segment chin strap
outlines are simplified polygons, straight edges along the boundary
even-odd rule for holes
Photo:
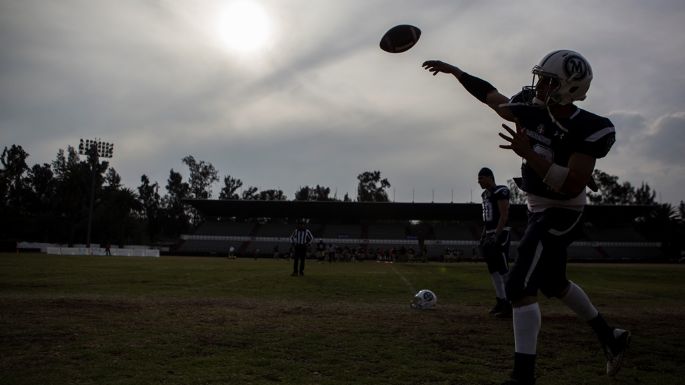
[[[545,104],[548,114],[553,123],[559,128],[566,133],[568,133],[568,129],[567,129],[558,121],[556,119],[552,113],[550,108],[549,105],[550,104]]]

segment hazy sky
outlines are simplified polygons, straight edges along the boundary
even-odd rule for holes
[[[617,142],[607,157],[598,161],[597,168],[637,185],[644,181],[657,191],[659,200],[676,203],[685,198],[685,3],[681,0],[535,1],[251,0],[264,14],[250,17],[250,5],[230,0],[0,0],[0,147],[19,144],[30,154],[29,165],[53,161],[59,149],[77,145],[80,138],[98,138],[115,144],[112,164],[128,187],[136,188],[143,173],[164,187],[172,168],[187,177],[187,169],[181,160],[186,154],[213,164],[221,175],[239,178],[248,186],[282,189],[291,200],[299,186],[321,184],[355,199],[358,173],[379,169],[392,185],[389,195],[397,201],[439,202],[480,200],[476,174],[483,165],[492,167],[500,184],[519,173],[520,161],[513,152],[498,149],[500,118],[465,92],[455,79],[445,74],[434,77],[420,66],[425,59],[443,59],[491,82],[503,93],[511,96],[532,81],[531,69],[549,50],[576,49],[590,61],[595,75],[587,100],[578,105],[613,120],[617,130]],[[420,43],[403,54],[388,54],[377,48],[380,37],[390,26],[409,23],[422,29]],[[244,12],[237,21],[230,16]],[[220,185],[212,188],[217,198]]]

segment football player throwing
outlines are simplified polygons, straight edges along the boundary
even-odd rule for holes
[[[488,82],[465,72],[453,65],[435,60],[424,61],[423,67],[434,75],[445,73],[453,75],[471,95],[491,108],[501,117],[514,125],[503,124],[504,131],[498,134],[505,142],[500,147],[514,152],[523,159],[520,178],[514,178],[518,186],[527,193],[528,225],[518,247],[518,255],[509,273],[506,285],[506,295],[513,305],[513,317],[515,344],[514,368],[511,377],[505,384],[535,384],[534,373],[538,335],[541,323],[541,314],[537,299],[538,291],[549,297],[557,297],[591,326],[597,335],[607,357],[606,373],[612,377],[619,369],[631,336],[629,331],[611,327],[597,310],[581,287],[566,278],[567,247],[577,238],[586,201],[586,187],[592,184],[592,174],[596,160],[607,155],[615,140],[614,126],[609,119],[577,107],[573,102],[585,100],[593,75],[589,62],[579,53],[568,50],[557,50],[546,55],[532,69],[533,83],[511,98],[506,97]]]

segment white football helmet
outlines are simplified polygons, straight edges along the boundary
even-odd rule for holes
[[[533,78],[533,88],[540,78],[555,79],[558,83],[550,92],[547,96],[547,100],[540,101],[544,104],[567,104],[585,99],[593,76],[591,67],[588,61],[581,55],[575,51],[567,50],[557,50],[548,54],[536,65],[532,68]]]
[[[415,309],[426,309],[431,308],[435,306],[437,302],[437,296],[430,290],[425,289],[421,290],[414,296],[410,306]]]

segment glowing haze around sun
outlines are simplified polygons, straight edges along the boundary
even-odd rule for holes
[[[222,45],[228,50],[242,54],[246,54],[255,53],[265,48],[270,38],[272,31],[272,21],[264,8],[257,1],[243,0],[237,0],[227,4],[225,8],[220,12],[217,22],[217,32]]]

